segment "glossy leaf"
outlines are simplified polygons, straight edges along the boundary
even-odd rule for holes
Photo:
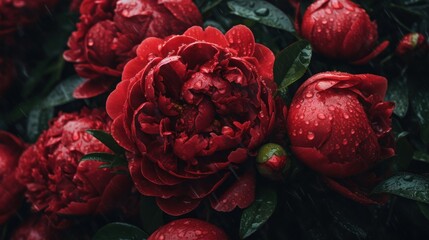
[[[373,191],[373,193],[388,193],[392,194],[417,201],[429,204],[429,179],[417,174],[409,173],[400,173],[384,181],[377,186]]]
[[[418,202],[417,201],[417,205],[418,205],[421,212],[429,221],[429,205],[427,204],[422,203]]]
[[[248,237],[260,228],[270,217],[274,211],[276,207],[277,203],[277,195],[275,191],[270,188],[264,187],[257,191],[254,203],[249,207],[243,211],[241,218],[240,225],[240,237],[243,239]]]
[[[27,123],[27,133],[28,139],[32,142],[36,140],[42,131],[48,128],[48,123],[51,118],[53,118],[54,112],[53,108],[46,108],[44,109],[34,109],[28,114]]]
[[[202,14],[206,13],[221,3],[224,0],[195,0],[195,2],[197,5]]]
[[[311,60],[312,54],[312,49],[310,43],[304,40],[300,40],[290,45],[286,48],[281,51],[276,57],[274,65],[274,78],[277,83],[279,87],[279,91],[283,92],[286,91],[287,87],[295,82],[303,76],[307,70]]]
[[[95,153],[91,153],[84,155],[81,159],[81,161],[95,161],[106,162],[110,163],[114,161],[115,161],[116,156],[112,154],[108,153],[101,152],[97,152]]]
[[[240,0],[232,0],[227,2],[228,7],[231,9],[231,13],[238,16],[256,21],[262,24],[275,28],[281,29],[290,32],[296,32],[291,21],[286,14],[276,7],[266,1]]]
[[[395,106],[394,111],[395,114],[400,117],[404,117],[406,114],[408,110],[409,105],[408,92],[408,87],[406,83],[407,82],[400,78],[396,78],[391,81],[389,81],[387,94],[386,96],[386,100],[395,102]]]
[[[111,150],[115,153],[120,155],[124,153],[124,149],[116,143],[116,142],[110,134],[101,130],[87,130],[86,132],[90,134],[96,138]]]
[[[424,162],[429,163],[429,154],[424,152],[419,151],[415,151],[413,155],[413,159]]]
[[[403,132],[398,135],[398,138],[396,142],[396,148],[395,150],[396,154],[393,161],[393,166],[396,171],[402,171],[408,168],[408,167],[412,160],[413,152],[414,151],[413,147],[410,143],[407,138],[407,132]]]
[[[429,103],[429,92],[425,89],[420,89],[420,90],[413,94],[412,105],[414,111],[419,121],[421,128],[421,136],[422,140],[426,143],[429,143],[429,107],[428,109]]]
[[[163,216],[163,212],[162,211],[157,205],[154,198],[152,197],[142,197],[140,201],[140,216],[143,230],[148,233],[151,234],[160,227],[164,224]]]
[[[119,222],[113,222],[115,223],[110,223],[104,226],[97,231],[93,238],[93,240],[125,240],[123,239],[130,240],[142,240],[147,239],[148,235],[141,229],[133,225],[128,224]]]
[[[62,81],[56,86],[54,88],[44,99],[41,104],[41,108],[46,108],[58,106],[73,101],[74,99],[72,95],[74,90],[77,86],[83,82],[83,79],[77,76],[73,76],[69,78],[68,78],[63,81]]]

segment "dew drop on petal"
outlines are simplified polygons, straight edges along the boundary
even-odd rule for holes
[[[343,116],[345,119],[349,119],[350,117],[348,114],[344,113]]]
[[[322,120],[326,119],[326,118],[325,114],[321,113],[320,112],[317,116],[318,118]]]
[[[353,129],[351,129],[351,133],[352,135],[355,134],[355,130]]]
[[[343,139],[343,143],[342,141],[343,145],[347,145],[348,143],[347,139]]]
[[[311,141],[312,140],[316,137],[315,136],[313,132],[309,131],[307,135],[307,139]]]
[[[313,97],[313,93],[309,92],[307,92],[305,96],[307,98],[312,98]]]

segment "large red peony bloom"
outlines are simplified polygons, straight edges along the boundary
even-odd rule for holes
[[[191,240],[229,240],[228,236],[221,229],[214,225],[204,221],[198,219],[186,218],[173,221],[161,227],[154,232],[147,240],[184,240],[182,239]]]
[[[78,215],[104,213],[120,207],[129,195],[132,184],[128,176],[112,173],[110,169],[100,169],[101,162],[89,161],[80,161],[83,155],[93,152],[110,152],[103,144],[85,131],[89,129],[97,129],[109,131],[109,126],[107,114],[100,110],[83,109],[80,113],[62,113],[50,123],[50,128],[41,134],[36,143],[31,146],[22,154],[16,175],[19,182],[26,186],[26,196],[35,211],[42,212],[50,216],[55,220],[58,215]]]
[[[54,6],[59,0],[0,0],[0,35],[7,34],[14,31],[19,26],[25,25],[36,21],[41,12],[47,12],[46,8],[50,8]]]
[[[89,98],[105,92],[120,78],[124,66],[128,61],[136,56],[135,47],[144,39],[148,37],[164,37],[174,34],[180,34],[190,26],[202,24],[202,18],[195,4],[190,0],[163,1],[155,0],[103,0],[99,1],[85,0],[80,5],[81,20],[77,25],[77,30],[73,32],[68,42],[70,49],[64,52],[64,58],[68,61],[74,63],[78,74],[87,80],[74,91],[75,98]]]
[[[328,57],[347,60],[357,64],[364,64],[378,55],[388,46],[389,42],[385,41],[374,49],[378,37],[377,26],[375,22],[371,22],[370,18],[363,8],[349,0],[317,0],[307,8],[302,18],[299,31],[302,36],[310,41],[314,50]]]
[[[130,61],[125,67],[122,80],[108,98],[106,108],[113,121],[112,134],[116,141],[128,151],[130,173],[139,191],[144,195],[157,197],[157,204],[166,212],[173,215],[183,214],[196,208],[202,200],[212,194],[212,207],[219,211],[230,211],[237,206],[241,208],[247,207],[254,200],[254,180],[247,159],[267,137],[273,128],[276,118],[280,118],[286,110],[280,106],[277,110],[274,98],[275,84],[273,80],[273,67],[274,55],[268,48],[255,42],[252,32],[247,27],[240,25],[234,27],[224,35],[217,29],[210,27],[204,30],[199,27],[192,27],[182,35],[170,37],[165,40],[154,38],[145,39],[137,48],[137,57]]]
[[[390,133],[391,129],[391,116],[394,106],[393,102],[383,102],[387,87],[387,80],[379,76],[368,74],[355,75],[338,72],[326,72],[315,75],[309,79],[299,88],[294,97],[288,114],[287,125],[293,153],[303,162],[316,171],[327,177],[328,184],[345,195],[363,203],[374,203],[367,196],[367,191],[378,178],[372,169],[378,162],[394,155],[394,151],[391,145],[392,141]]]
[[[18,183],[15,177],[15,173],[19,158],[21,154],[26,148],[26,144],[21,140],[15,136],[7,132],[0,130],[0,225],[7,221],[10,216],[14,214],[19,207],[24,197],[24,191],[25,187]]]

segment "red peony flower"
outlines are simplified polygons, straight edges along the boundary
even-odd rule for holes
[[[9,88],[12,84],[17,74],[15,68],[13,61],[9,58],[5,58],[0,56],[0,98],[5,95],[5,93]]]
[[[7,221],[10,216],[14,214],[16,210],[20,207],[21,202],[24,196],[24,186],[20,185],[16,180],[15,175],[15,171],[18,164],[19,157],[26,147],[26,144],[22,140],[11,134],[7,132],[0,130],[0,225]]]
[[[147,240],[185,240],[225,240],[229,239],[227,235],[221,229],[214,225],[204,221],[190,218],[186,218],[173,221],[161,227],[152,234]]]
[[[100,169],[101,162],[91,161],[80,161],[83,155],[93,152],[110,152],[104,145],[85,131],[89,129],[98,129],[109,131],[109,124],[107,114],[100,110],[83,109],[80,113],[62,113],[50,123],[50,128],[42,133],[35,144],[31,146],[22,154],[17,171],[17,180],[26,186],[26,196],[35,211],[44,213],[50,216],[55,220],[58,215],[78,215],[104,213],[119,207],[127,200],[132,184],[128,176],[112,173],[110,169]]]
[[[394,155],[394,151],[391,145],[392,139],[390,134],[391,128],[391,116],[394,106],[393,102],[383,102],[387,87],[387,80],[379,76],[368,74],[355,75],[338,72],[326,72],[315,75],[309,79],[299,88],[294,97],[288,114],[287,125],[292,150],[297,157],[311,168],[325,176],[334,179],[328,179],[331,185],[345,195],[363,203],[374,203],[367,196],[367,189],[374,185],[370,179],[376,179],[378,175],[372,172],[373,167],[382,160]],[[359,193],[359,186],[363,187]],[[365,181],[367,184],[358,184]]]
[[[409,33],[404,36],[398,44],[395,53],[400,56],[410,56],[414,54],[417,54],[426,52],[429,48],[429,44],[422,33]]]
[[[379,54],[389,45],[388,41],[382,42],[378,47],[374,48],[378,38],[377,27],[376,23],[371,21],[367,13],[358,5],[349,0],[317,0],[307,8],[303,16],[299,31],[302,36],[310,41],[314,51],[318,52],[328,57],[351,61],[355,64],[365,64]]]
[[[192,27],[182,35],[174,36],[164,40],[157,38],[147,38],[138,47],[137,56],[125,66],[122,80],[108,98],[106,106],[109,116],[113,119],[112,134],[116,141],[128,151],[130,173],[139,191],[144,195],[155,196],[161,209],[172,215],[184,214],[196,208],[202,200],[212,194],[212,207],[219,211],[231,211],[236,207],[245,208],[254,200],[254,181],[253,174],[247,166],[253,161],[246,161],[267,137],[273,128],[275,120],[285,112],[285,108],[279,107],[274,99],[275,84],[273,80],[273,69],[274,55],[268,48],[255,42],[252,32],[247,27],[240,25],[234,27],[224,35],[217,29],[210,27],[204,30],[199,27]]]
[[[58,0],[0,0],[0,35],[7,34],[14,31],[19,26],[29,24],[37,20],[38,16],[44,11],[46,12],[46,8],[54,7]]]
[[[89,98],[105,92],[120,78],[124,66],[128,61],[136,56],[135,47],[144,39],[148,37],[163,37],[181,33],[190,26],[202,24],[202,18],[195,4],[190,0],[165,1],[149,0],[103,0],[99,1],[85,0],[81,3],[80,10],[81,15],[80,21],[77,25],[77,31],[73,32],[68,43],[70,50],[64,51],[64,58],[68,61],[74,63],[78,74],[87,80],[74,91],[75,98]]]

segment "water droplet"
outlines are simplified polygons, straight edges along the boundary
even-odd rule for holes
[[[94,40],[92,39],[88,39],[87,45],[91,47],[92,46],[94,45]]]
[[[303,114],[299,116],[300,119],[304,119],[304,115]]]
[[[304,131],[300,128],[298,132],[300,134],[304,133],[302,132]]]
[[[203,233],[199,230],[195,230],[195,234],[197,235],[201,235]]]
[[[330,106],[327,108],[331,111],[334,111],[335,109],[335,107],[331,105],[332,106]]]
[[[325,11],[327,14],[332,14],[332,10],[328,8],[326,8]]]
[[[342,143],[343,145],[347,145],[348,143],[347,139],[343,139]]]
[[[293,130],[292,135],[294,136],[298,135],[296,133],[296,130]]]
[[[79,140],[80,138],[80,133],[78,132],[73,132],[72,136],[72,140],[75,141]]]
[[[322,19],[322,24],[327,24],[328,21],[325,19],[323,21]]]
[[[313,125],[317,127],[319,124],[316,120],[314,123],[315,124]]]
[[[297,109],[301,107],[301,106],[302,105],[298,104],[294,107]]]
[[[343,8],[343,4],[337,0],[333,0],[332,2],[331,0],[332,6],[332,7],[336,9],[340,9]]]
[[[316,31],[320,33],[322,30],[319,26],[317,29],[318,30]]]
[[[256,9],[254,12],[256,15],[261,16],[268,16],[269,14],[269,9],[267,8],[258,8],[260,9]]]
[[[349,119],[350,117],[348,114],[344,113],[343,116],[345,119]]]
[[[402,178],[406,181],[412,181],[413,179],[414,178],[410,175],[407,175]]]
[[[313,97],[313,93],[309,92],[307,92],[305,96],[307,98],[312,98]]]
[[[310,122],[309,121],[305,121],[305,124],[308,125],[309,125]]]
[[[160,240],[164,240],[165,238],[165,236],[163,235],[161,235],[157,238]]]
[[[309,131],[307,135],[307,139],[311,141],[312,140],[316,137],[315,136],[313,132]]]
[[[353,129],[351,129],[351,133],[352,135],[355,134],[355,130]]]
[[[322,120],[326,119],[326,118],[325,114],[321,113],[320,112],[317,116],[318,118]]]
[[[338,149],[336,150],[340,149],[340,148],[339,144],[335,144],[335,149]]]

